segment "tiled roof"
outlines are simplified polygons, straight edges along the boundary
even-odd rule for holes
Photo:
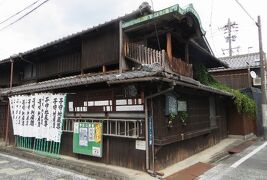
[[[10,93],[10,88],[0,89],[0,96],[5,96],[9,95],[30,93],[41,92],[52,90],[84,85],[100,83],[118,82],[124,80],[139,80],[143,78],[144,82],[148,77],[154,78],[154,80],[159,80],[166,79],[177,82],[177,85],[181,84],[188,87],[223,95],[232,96],[232,95],[226,92],[203,85],[198,82],[196,83],[193,79],[184,77],[166,72],[164,70],[161,66],[157,64],[151,65],[144,65],[141,69],[119,73],[118,72],[106,74],[89,74],[79,75],[68,77],[55,79],[41,82],[28,84],[20,86],[13,87]]]
[[[260,65],[260,60],[259,53],[251,53],[249,54],[238,55],[236,56],[228,57],[218,58],[222,61],[227,64],[228,64],[230,69],[241,69],[249,67],[247,66],[254,67],[259,67]]]

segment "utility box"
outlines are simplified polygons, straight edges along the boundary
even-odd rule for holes
[[[87,155],[97,157],[102,157],[102,151],[103,131],[103,124],[100,122],[75,122],[74,124],[73,143],[73,152],[75,153]]]

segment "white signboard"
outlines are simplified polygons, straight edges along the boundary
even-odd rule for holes
[[[187,111],[187,102],[186,101],[182,101],[178,100],[178,111]]]
[[[43,94],[38,94],[27,96],[28,95],[18,96],[13,96],[9,98],[10,104],[10,108],[13,127],[14,135],[18,135],[24,137],[34,137],[38,139],[46,138],[49,141],[60,142],[62,131],[62,125],[64,114],[65,104],[65,100],[66,94],[59,94],[41,93]]]
[[[141,150],[146,150],[146,141],[138,140],[136,140],[136,149]]]

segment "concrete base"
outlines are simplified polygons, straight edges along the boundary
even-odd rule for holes
[[[253,133],[249,133],[251,134],[243,135],[228,135],[229,138],[237,139],[248,140],[256,138],[256,135]]]

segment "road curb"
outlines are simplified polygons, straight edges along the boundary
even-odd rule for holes
[[[3,153],[10,155],[14,155],[21,158],[33,161],[40,163],[62,168],[76,172],[94,178],[94,177],[105,179],[119,180],[123,180],[130,179],[130,177],[125,174],[122,173],[106,167],[102,167],[94,166],[93,165],[81,162],[81,163],[75,161],[63,159],[57,159],[39,155],[34,153],[30,151],[19,149],[12,146],[0,146],[0,152]]]

